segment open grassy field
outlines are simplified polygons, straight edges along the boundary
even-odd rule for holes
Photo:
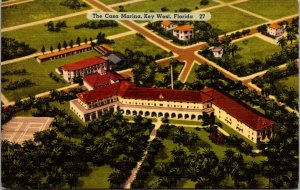
[[[297,75],[294,75],[287,77],[279,80],[274,83],[278,86],[279,86],[279,88],[282,86],[287,86],[293,88],[298,94],[299,90],[299,76]]]
[[[247,64],[253,59],[258,59],[263,61],[266,57],[273,54],[278,51],[280,51],[280,47],[272,44],[261,39],[256,37],[252,37],[245,40],[239,41],[235,43],[239,48],[235,56],[235,60],[239,63],[242,63]]]
[[[211,15],[212,15],[210,20],[208,21],[214,28],[218,29],[220,34],[222,34],[240,29],[247,27],[248,27],[259,24],[265,22],[264,20],[254,17],[248,14],[229,7],[220,7],[222,8],[218,8],[210,10]]]
[[[7,70],[26,69],[29,74],[23,75],[11,75],[3,77],[9,79],[10,81],[14,81],[22,79],[30,79],[35,85],[30,87],[15,89],[17,90],[5,90],[4,87],[6,87],[9,82],[2,83],[2,91],[7,98],[11,101],[15,100],[18,98],[24,98],[29,96],[33,96],[39,93],[59,88],[70,85],[65,82],[60,82],[58,83],[49,77],[49,72],[55,72],[55,68],[62,65],[72,62],[78,61],[92,56],[99,55],[98,53],[93,51],[71,56],[64,58],[45,62],[40,64],[34,59],[29,59],[14,63],[5,65],[2,66],[2,72],[9,71]]]
[[[115,51],[119,51],[123,53],[124,53],[126,48],[130,49],[134,51],[141,51],[146,54],[155,56],[157,54],[164,54],[166,58],[167,56],[167,52],[153,44],[145,39],[135,35],[136,34],[132,35],[131,35],[119,38],[114,40],[115,42],[115,43],[110,45]]]
[[[246,10],[253,12],[271,19],[275,19],[295,14],[299,13],[298,12],[298,5],[297,0],[284,0],[286,1],[278,0],[250,0],[245,2],[237,4],[235,5]]]
[[[59,42],[62,44],[65,39],[69,43],[70,40],[73,40],[75,44],[77,37],[80,37],[83,43],[85,38],[89,39],[91,36],[94,40],[99,32],[105,33],[107,37],[108,36],[128,31],[126,28],[120,25],[117,27],[105,27],[101,29],[91,29],[83,28],[75,30],[74,26],[88,21],[85,15],[81,15],[79,16],[73,17],[66,19],[62,19],[65,20],[68,27],[66,28],[62,28],[60,32],[51,32],[47,30],[47,26],[44,26],[44,24],[28,27],[13,31],[1,33],[3,37],[13,38],[21,42],[21,41],[27,43],[32,47],[38,49],[36,50],[41,51],[43,44],[48,52],[49,51],[51,44],[55,50]],[[55,25],[58,21],[54,21]]]
[[[222,2],[229,3],[234,2],[239,0],[221,0]]]
[[[113,172],[113,170],[109,165],[105,165],[100,167],[94,166],[90,167],[92,168],[91,174],[90,172],[87,176],[80,177],[79,180],[79,187],[82,188],[109,188],[109,184],[108,179],[109,175]]]
[[[105,4],[109,5],[113,4],[118,3],[126,2],[127,0],[97,0]],[[128,0],[129,1],[131,0]]]
[[[90,9],[90,7],[82,7],[79,9],[71,9],[67,7],[60,5],[60,3],[64,1],[62,0],[37,0],[30,2],[11,6],[3,7],[2,10],[2,28],[4,28],[22,24],[40,20],[64,15],[69,14],[80,11]],[[79,1],[82,2],[81,0]]]
[[[169,122],[171,124],[177,124],[181,125],[179,124],[186,125],[196,125],[201,126],[202,124],[202,122],[200,121],[196,121],[182,120],[174,120],[170,119]]]
[[[200,5],[199,0],[146,0],[144,1],[126,5],[124,7],[125,10],[129,12],[144,12],[155,11],[160,12],[161,8],[165,7],[171,11],[175,11],[180,9],[181,8],[187,8],[191,10],[195,10],[195,7],[198,7],[199,9],[206,8],[212,6],[217,5],[217,3],[211,0],[210,0],[208,5]],[[119,10],[119,8],[115,6],[115,10]]]
[[[189,83],[192,83],[197,79],[196,70],[197,69],[199,65],[198,64],[194,64],[191,70],[187,79],[188,84]]]

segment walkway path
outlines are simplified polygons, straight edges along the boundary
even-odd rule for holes
[[[148,149],[150,145],[148,145],[148,146],[144,152],[144,154],[141,160],[141,161],[138,162],[136,167],[131,171],[131,174],[127,180],[124,185],[124,189],[130,189],[131,187],[132,182],[134,181],[139,170],[143,162],[147,156],[148,152]],[[155,139],[157,134],[157,130],[159,129],[162,124],[162,123],[159,117],[156,123],[154,123],[155,125],[154,129],[152,131],[148,140],[149,143]]]
[[[5,7],[19,4],[30,2],[35,1],[33,0],[9,0],[11,1],[6,1],[1,3],[1,7]]]
[[[260,33],[258,33],[255,35],[259,38],[272,44],[278,46],[277,39],[274,39],[270,37],[264,35]]]
[[[3,106],[13,106],[15,103],[15,101],[11,101],[11,102],[5,97],[3,93],[1,93],[1,101],[3,102]],[[79,86],[79,84],[74,84],[60,88],[56,89],[58,91],[73,89],[74,88],[78,88]],[[46,97],[50,95],[51,91],[47,91],[47,92],[40,93],[35,95],[35,98],[39,98]],[[28,99],[30,98],[28,97],[24,98],[22,98],[21,101]]]
[[[51,18],[37,21],[32,22],[15,26],[5,28],[1,29],[1,32],[6,32],[15,30],[28,27],[37,25],[46,23],[50,21],[54,21],[68,18],[85,14],[89,12],[94,10],[95,9],[90,9],[88,10],[82,11],[74,13],[61,16]]]

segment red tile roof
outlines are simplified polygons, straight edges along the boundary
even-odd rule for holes
[[[155,88],[135,87],[134,84],[126,81],[121,81],[123,82],[113,84],[99,88],[98,89],[82,93],[76,96],[86,103],[101,99],[115,95],[118,95],[124,98],[132,99],[153,100],[164,101],[187,102],[200,103],[210,101],[213,99],[206,94],[201,91],[181,90],[176,90],[160,88]]]
[[[210,101],[213,99],[201,91],[181,90],[176,90],[160,88],[153,88],[137,87],[133,87],[131,88],[130,88],[124,93],[123,98],[134,99],[152,100],[165,101],[186,102],[200,103]]]
[[[126,81],[121,81],[123,82],[116,83],[93,90],[80,93],[76,95],[80,100],[86,103],[88,103],[105,98],[111,97],[117,95],[118,95],[122,96],[127,89],[128,88],[131,86],[134,86],[134,84]]]
[[[124,80],[124,77],[114,71],[106,71],[108,72],[104,75],[101,75],[98,73],[90,75],[88,75],[83,77],[83,81],[84,81],[94,88],[95,88],[106,85],[110,84],[110,81],[119,81]]]
[[[284,28],[280,25],[275,23],[270,25],[269,26],[269,27],[275,29],[279,29]]]
[[[42,59],[44,59],[52,57],[59,55],[62,55],[67,53],[72,52],[79,50],[90,48],[91,48],[91,44],[85,44],[83,45],[82,45],[71,48],[63,50],[50,53],[38,56],[37,58],[41,60]]]
[[[62,70],[70,71],[77,70],[92,66],[100,64],[104,64],[107,60],[103,57],[100,57],[94,56],[95,57],[91,57],[86,59],[71,63],[67,64],[62,67],[64,69]]]
[[[182,25],[184,26],[179,26],[174,29],[176,31],[193,31],[193,27],[190,25]]]
[[[264,116],[248,106],[247,106],[242,103],[240,103],[227,95],[224,94],[219,91],[212,88],[207,88],[203,90],[201,90],[212,97],[213,99],[212,103],[229,114],[230,115],[235,118],[239,121],[245,124],[254,130],[258,131],[259,130],[266,127],[270,126],[274,124],[274,121],[271,120],[265,117]]]
[[[162,20],[162,25],[166,26],[170,26],[168,25],[172,24],[172,22],[168,20],[164,20],[163,22]]]

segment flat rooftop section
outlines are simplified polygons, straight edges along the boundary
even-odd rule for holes
[[[14,117],[14,118],[4,125],[3,124],[3,129],[1,135],[1,140],[7,140],[11,142],[22,144],[24,141],[35,138],[34,137],[34,133],[44,130],[48,129],[53,120],[53,118],[47,117]]]
[[[65,54],[76,51],[89,48],[93,47],[90,45],[92,44],[85,44],[83,45],[82,45],[66,49],[65,49],[58,51],[46,54],[41,55],[36,58],[40,59],[44,59],[56,56]]]

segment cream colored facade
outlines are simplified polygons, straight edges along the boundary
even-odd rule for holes
[[[276,28],[268,27],[267,29],[267,33],[273,36],[278,37],[278,36],[282,36],[284,32],[284,29],[282,28]]]
[[[106,65],[102,63],[100,64],[99,64],[88,67],[82,69],[74,70],[68,71],[70,70],[63,70],[63,78],[68,82],[73,82],[73,79],[77,77],[84,77],[84,76],[96,73],[100,68],[105,68],[106,70]]]
[[[173,30],[173,36],[177,37],[179,40],[185,41],[189,40],[194,37],[194,35],[193,31],[181,31],[183,30],[177,31],[179,30]]]
[[[218,119],[226,124],[234,130],[251,141],[255,143],[259,142],[260,141],[264,141],[271,137],[273,133],[273,129],[272,128],[268,128],[264,129],[258,131],[254,130],[248,126],[244,123],[235,118],[229,114],[225,111],[213,104],[212,106],[214,110],[214,114]],[[267,135],[267,133],[270,133],[270,135]]]
[[[70,101],[70,108],[78,117],[84,121],[88,121],[99,117],[103,113],[107,111],[115,111],[119,110],[125,115],[130,116],[141,115],[141,116],[154,118],[163,117],[173,119],[196,120],[201,120],[204,111],[209,114],[213,112],[213,110],[211,102],[199,103],[177,102],[168,101],[152,100],[148,100],[128,99],[120,97],[115,96],[113,97],[107,98],[86,104],[79,99],[77,99]]]

